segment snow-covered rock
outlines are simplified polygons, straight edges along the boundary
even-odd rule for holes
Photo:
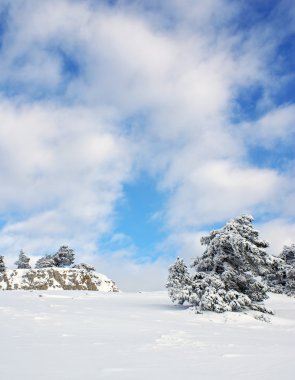
[[[52,290],[56,289],[67,290],[86,290],[108,292],[118,292],[119,290],[115,283],[104,275],[96,272],[72,268],[68,269],[60,268],[41,268],[39,269],[21,269],[7,270],[0,274],[0,290],[16,290],[20,289],[25,290]]]

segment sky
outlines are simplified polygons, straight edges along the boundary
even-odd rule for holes
[[[270,242],[269,253],[276,254],[295,241],[295,7],[293,0],[240,0],[145,0],[114,1],[82,0],[0,0],[0,251],[11,268],[21,248],[35,261],[43,255],[55,253],[61,245],[68,245],[76,251],[76,262],[85,262],[95,265],[97,270],[111,277],[124,290],[156,290],[165,287],[168,267],[178,255],[187,261],[203,252],[199,238],[230,219],[245,213],[252,214],[261,237]]]

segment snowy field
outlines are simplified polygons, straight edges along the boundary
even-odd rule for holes
[[[254,318],[255,314],[233,313],[218,314],[208,313],[197,315],[186,308],[172,305],[165,292],[105,294],[93,292],[61,291],[35,292],[23,291],[2,291],[0,295],[1,349],[0,379],[11,380],[64,380],[125,379],[148,380],[233,379],[264,379],[294,380],[295,334],[295,300],[285,296],[273,295],[267,303],[275,312],[268,323]]]

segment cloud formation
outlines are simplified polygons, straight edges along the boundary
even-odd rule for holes
[[[260,222],[270,226],[276,220],[283,221],[286,233],[279,227],[275,245],[284,244],[292,232],[295,198],[294,179],[294,99],[285,86],[295,80],[286,58],[293,52],[289,39],[294,30],[294,5],[288,1],[259,8],[252,4],[239,4],[224,0],[197,1],[129,1],[107,2],[58,0],[46,1],[7,0],[1,3],[0,118],[0,208],[2,224],[0,235],[0,250],[12,261],[12,253],[22,248],[35,255],[49,252],[64,243],[70,244],[80,252],[80,257],[98,263],[108,274],[116,276],[118,266],[127,274],[121,278],[122,286],[152,288],[163,280],[163,273],[175,251],[188,255],[200,249],[196,241],[203,230],[244,212],[253,213]],[[158,213],[169,237],[155,248],[160,258],[141,259],[140,247],[134,247],[130,235],[121,248],[104,252],[100,239],[122,232],[116,230],[116,206],[119,200],[129,195],[123,192],[125,183],[138,180],[140,173],[150,176],[166,199]],[[158,274],[154,285],[149,279],[152,271]]]

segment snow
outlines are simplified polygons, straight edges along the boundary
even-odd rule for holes
[[[24,379],[33,380],[55,380],[68,379],[75,380],[120,379],[137,380],[180,379],[237,379],[241,380],[258,379],[268,380],[281,378],[286,380],[294,378],[295,299],[282,295],[273,295],[265,304],[274,310],[276,316],[268,316],[269,322],[257,319],[262,314],[253,311],[245,313],[228,312],[221,314],[212,313],[196,314],[185,306],[171,304],[166,292],[138,293],[109,293],[77,291],[20,291],[4,291],[0,293],[1,353],[0,378],[12,380]]]

